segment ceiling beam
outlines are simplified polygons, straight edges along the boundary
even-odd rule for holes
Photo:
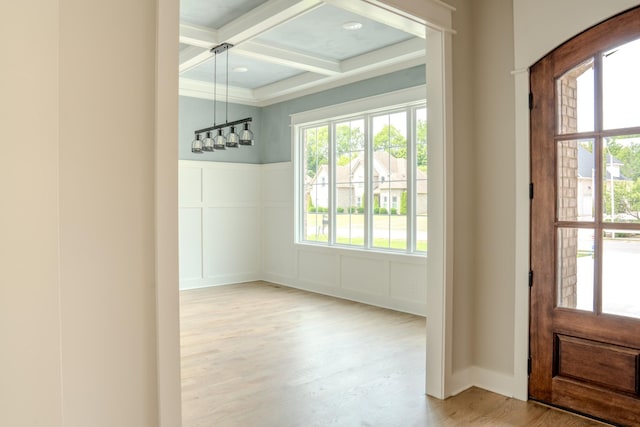
[[[235,45],[245,44],[250,40],[271,29],[322,5],[323,0],[270,0],[227,24],[217,30],[185,23],[180,23],[180,42],[188,45],[206,49],[206,51],[196,54],[194,49],[189,51],[180,57],[179,72],[184,72],[197,66],[214,55],[208,50],[221,43],[226,42]],[[270,58],[259,51],[256,45],[250,45],[242,52],[247,56],[259,57],[264,60],[270,59],[270,62],[284,64],[298,69],[326,74],[331,74],[339,71],[336,65],[322,59],[291,52],[285,52],[283,48],[277,55],[278,48],[274,47],[268,48],[275,56]],[[240,49],[239,45],[234,52]]]
[[[372,69],[386,67],[386,66],[420,57],[424,58],[426,54],[426,41],[420,38],[414,38],[355,57],[343,60],[341,66],[344,74],[364,72]]]
[[[180,23],[179,39],[181,43],[208,49],[212,48],[220,43],[220,39],[218,36],[218,31],[210,28],[184,23]]]
[[[264,100],[272,97],[284,95],[299,90],[300,88],[304,88],[319,84],[329,78],[328,76],[319,75],[314,73],[307,72],[296,76],[254,89],[254,94],[257,100]]]
[[[210,100],[214,99],[214,86],[212,82],[207,82],[179,77],[179,95],[193,97]],[[241,88],[232,86],[228,86],[229,92],[228,99],[230,103],[237,103],[247,105],[257,105],[252,89]],[[226,85],[217,84],[217,95],[216,97],[218,102],[223,102],[226,98]],[[218,122],[223,122],[224,116],[224,111],[218,117]]]
[[[366,1],[358,0],[324,0],[325,3],[371,19],[388,26],[405,32],[424,39],[426,36],[425,25],[410,19],[389,9],[380,7]]]
[[[203,49],[199,47],[193,46],[188,46],[188,47],[180,51],[179,58],[179,72],[181,73],[193,68],[212,56],[208,49]]]
[[[234,48],[234,53],[272,63],[324,75],[335,75],[341,72],[340,62],[335,60],[328,59],[294,51],[290,49],[254,41],[248,41]]]
[[[280,91],[274,90],[270,86],[266,86],[253,90],[256,98],[252,105],[263,107],[295,98],[316,93],[363,80],[380,76],[419,65],[424,64],[424,57],[420,57],[404,62],[398,63],[381,68],[374,69],[365,72],[361,74],[357,73],[352,73],[335,77],[327,76],[315,81],[310,80],[305,84],[297,88],[287,88],[284,82],[279,86]]]
[[[323,0],[270,0],[227,24],[222,27],[218,30],[220,40],[233,44],[238,44],[250,40],[271,29],[320,6],[324,3]]]

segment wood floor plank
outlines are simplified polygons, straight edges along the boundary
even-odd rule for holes
[[[426,327],[425,318],[260,282],[181,291],[181,330],[183,417],[183,427],[223,427],[374,426],[378,427],[445,426],[596,426],[601,424],[536,404],[522,402],[482,390],[473,388],[445,401],[424,396],[425,345]]]

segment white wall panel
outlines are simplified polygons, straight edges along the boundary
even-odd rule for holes
[[[395,262],[391,262],[390,265],[389,279],[390,277],[390,293],[393,298],[419,303],[425,303],[427,299],[427,293],[425,284],[427,280],[427,270],[425,265]]]
[[[258,208],[205,208],[203,240],[204,254],[204,277],[219,283],[225,283],[227,278],[241,275],[246,276],[255,276],[259,270],[260,258],[260,245],[259,214]]]
[[[341,283],[343,288],[368,294],[385,295],[389,295],[389,273],[388,262],[358,257],[341,256]]]
[[[262,221],[264,225],[262,228],[263,246],[262,257],[262,272],[272,277],[280,277],[291,278],[297,275],[296,264],[296,251],[293,244],[294,237],[293,230],[293,216],[292,207],[288,205],[286,206],[264,206],[262,213]]]
[[[291,163],[278,163],[264,166],[262,177],[262,183],[263,203],[267,204],[282,203],[291,204],[293,199],[293,168]]]
[[[426,259],[417,257],[294,244],[293,168],[290,162],[265,165],[255,165],[186,161],[180,161],[180,180],[181,188],[180,207],[180,285],[182,289],[242,282],[261,279],[284,285],[408,312],[424,315],[426,308]]]
[[[196,204],[202,202],[202,168],[197,166],[189,167],[184,167],[179,168],[179,202],[181,205],[186,204]]]
[[[260,172],[261,168],[259,165],[211,162],[203,162],[208,164],[203,169],[203,183],[204,181],[203,193],[204,203],[211,205],[228,205],[236,203],[258,205],[261,199],[260,190]]]
[[[179,214],[179,258],[180,278],[186,280],[199,280],[202,275],[202,208],[181,208]]]
[[[298,255],[299,265],[298,271],[300,281],[308,285],[317,285],[330,288],[334,287],[338,287],[338,258],[336,254],[328,253],[324,253],[313,251],[299,251]]]
[[[260,182],[261,165],[236,164],[193,161],[179,161],[180,175],[180,288],[184,289],[250,281],[260,279],[262,242],[260,200],[261,186]]]

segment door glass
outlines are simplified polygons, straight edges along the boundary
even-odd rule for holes
[[[603,155],[603,186],[603,218],[605,222],[613,222],[636,223],[640,222],[640,135],[628,135],[604,138],[602,151]]]
[[[602,290],[602,313],[614,314],[631,317],[640,318],[640,231],[628,231],[623,232],[609,229],[604,231],[603,247]]]
[[[588,311],[593,311],[594,267],[594,229],[559,228],[557,236],[557,267],[557,306]]]
[[[634,41],[616,48],[604,53],[602,58],[603,74],[603,119],[604,129],[614,129],[640,126],[640,80],[638,76],[640,68],[640,38]]]
[[[556,80],[557,102],[557,109],[558,115],[557,120],[558,134],[568,134],[580,132],[594,131],[594,90],[593,57],[566,73]]]
[[[557,148],[557,218],[561,221],[593,221],[594,206],[593,202],[594,180],[594,172],[593,139],[560,141]]]

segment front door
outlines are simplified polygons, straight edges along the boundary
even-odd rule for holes
[[[529,381],[529,398],[624,425],[640,425],[640,7],[615,17],[581,34],[558,48],[531,68],[531,165],[532,187],[531,214],[531,298],[530,341],[531,371]]]

